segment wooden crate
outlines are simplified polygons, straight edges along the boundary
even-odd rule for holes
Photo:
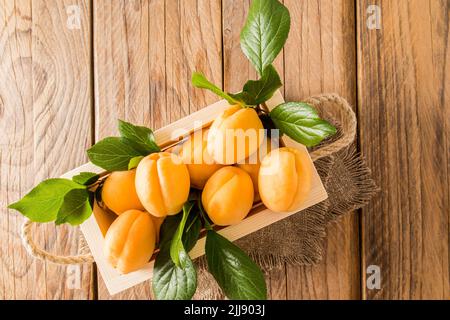
[[[103,246],[104,238],[94,214],[81,225],[81,229],[99,269],[101,275],[110,294],[115,294],[152,278],[154,260],[150,261],[145,267],[137,271],[123,275],[110,266],[103,255]],[[230,105],[226,101],[222,100],[154,132],[158,145],[167,147],[176,144],[193,131],[200,128],[195,128],[195,124],[200,121],[204,124],[209,124],[223,111]],[[217,231],[229,240],[234,241],[249,234],[298,212],[275,213],[260,204],[255,206],[249,214],[243,221],[236,225],[221,228]],[[327,194],[311,159],[312,168],[314,168],[312,178],[312,188],[309,196],[303,204],[300,210],[303,210],[327,199]],[[62,178],[70,178],[81,172],[90,172],[101,173],[105,171],[90,162],[65,174]],[[204,248],[206,239],[203,235],[198,241],[196,245],[189,254],[193,259],[204,255]],[[269,110],[284,102],[281,92],[277,92],[266,104]],[[306,149],[303,145],[299,144],[287,137],[282,137],[282,144],[300,149]],[[174,140],[174,131],[176,133]]]

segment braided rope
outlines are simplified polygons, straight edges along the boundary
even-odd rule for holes
[[[308,98],[304,101],[317,107],[325,103],[334,103],[343,114],[342,127],[343,134],[341,138],[316,150],[311,153],[311,157],[313,161],[330,155],[341,150],[351,144],[354,140],[356,133],[357,123],[356,116],[349,104],[345,99],[336,94],[324,94]],[[22,227],[21,236],[23,245],[31,256],[39,259],[57,264],[66,265],[90,263],[94,262],[93,256],[89,253],[89,249],[84,238],[80,233],[79,244],[79,255],[71,256],[61,256],[50,253],[39,247],[32,239],[32,221],[26,219]]]
[[[90,263],[95,262],[91,254],[84,254],[73,256],[61,256],[50,253],[37,246],[37,244],[33,241],[32,236],[32,226],[33,222],[27,219],[22,226],[21,236],[23,244],[29,254],[34,257],[42,260],[51,262],[56,264],[67,265],[79,264]]]
[[[356,135],[357,125],[357,121],[355,113],[347,101],[342,97],[336,94],[323,94],[311,97],[304,101],[315,106],[319,106],[325,103],[330,102],[334,103],[339,109],[338,111],[342,112],[343,119],[341,124],[343,134],[341,138],[316,150],[311,153],[311,157],[313,161],[323,158],[339,151],[353,143]]]

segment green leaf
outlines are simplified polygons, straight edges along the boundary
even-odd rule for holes
[[[186,223],[186,227],[182,239],[185,250],[188,252],[194,247],[197,241],[200,234],[201,228],[201,222],[197,215],[190,214],[188,218]],[[182,218],[182,215],[179,214],[174,216],[169,216],[165,218],[160,230],[160,248],[166,245],[170,246],[172,238],[175,233]]]
[[[33,189],[19,201],[8,206],[8,208],[15,209],[31,220],[31,221],[43,223],[53,221],[55,221],[62,206],[66,196],[70,191],[78,189],[84,190],[87,188],[71,180],[58,178],[59,179],[49,179],[42,182]]]
[[[83,185],[87,186],[91,185],[96,182],[99,178],[100,177],[98,174],[90,172],[82,172],[77,175],[72,177],[72,180],[77,183]]]
[[[186,251],[186,252],[190,252],[196,244],[200,235],[202,224],[200,219],[198,215],[190,214],[188,219],[186,223],[185,231],[182,239],[184,247]]]
[[[122,137],[109,137],[102,140],[96,144],[87,151],[88,156],[92,163],[108,171],[127,171],[131,160],[134,159],[133,164],[138,160],[133,158],[149,155],[148,154],[161,151],[156,142],[152,131],[148,128],[140,126],[136,126],[127,122],[119,120],[119,130]]]
[[[167,217],[161,227],[160,238],[160,252],[156,258],[154,268],[152,285],[154,293],[157,299],[162,300],[184,300],[191,299],[195,293],[197,286],[197,276],[195,268],[188,254],[197,241],[201,226],[198,227],[195,219],[195,215],[189,214],[194,203],[190,202],[183,207],[183,216],[178,215]],[[176,250],[177,267],[171,256],[172,250]],[[185,237],[188,233],[190,237]]]
[[[232,105],[237,104],[241,104],[241,102],[233,98],[228,94],[224,92],[219,88],[208,80],[206,78],[203,74],[196,72],[194,72],[192,78],[192,83],[195,87],[209,90],[211,91],[220,97],[228,101],[228,103]]]
[[[68,192],[65,197],[62,205],[58,213],[57,220],[54,222],[58,225],[64,223],[68,223],[73,226],[79,225],[89,218],[92,213],[92,208],[90,202],[89,194],[88,190],[84,189],[75,189]]]
[[[155,297],[159,300],[188,300],[192,298],[195,293],[197,286],[197,276],[195,268],[191,260],[186,252],[182,251],[179,256],[180,262],[180,268],[175,265],[170,257],[169,247],[165,246],[166,250],[161,250],[156,259],[153,272],[152,286]]]
[[[92,163],[108,171],[125,171],[128,169],[128,165],[131,159],[143,155],[131,146],[124,139],[116,137],[109,137],[102,140],[90,148],[87,152],[89,158]]]
[[[135,157],[130,160],[128,166],[128,170],[131,170],[137,167],[141,161],[144,157],[145,156],[137,156],[139,157]]]
[[[261,270],[241,249],[213,230],[208,230],[207,235],[205,249],[208,268],[209,272],[213,275],[219,285],[225,294],[229,299],[242,300],[263,300],[267,299],[267,290],[264,276]]]
[[[335,134],[336,132],[336,128],[326,121],[320,118],[319,114],[311,105],[300,102],[290,102],[279,105],[270,112],[270,116],[276,126],[282,133],[287,135],[294,140],[308,147],[311,147],[316,145],[326,138]]]
[[[194,205],[194,202],[187,202],[183,207],[183,213],[182,218],[173,237],[171,242],[170,253],[172,260],[178,268],[180,265],[180,254],[185,251],[185,249],[182,240],[186,223],[190,213]]]
[[[167,216],[161,226],[160,231],[160,247],[162,247],[167,244],[170,246],[173,236],[175,233],[181,220],[181,214],[171,216]]]
[[[290,29],[290,15],[288,9],[277,0],[253,0],[246,23],[241,33],[241,47],[244,53],[254,66],[261,76],[265,68],[273,62],[282,49],[288,37]]]
[[[141,153],[141,155],[147,155],[151,153],[160,152],[160,148],[156,143],[155,138],[153,132],[149,128],[141,126],[136,126],[130,123],[120,120],[119,121],[119,130],[121,137],[135,149]]]
[[[212,230],[213,228],[213,223],[206,212],[205,211],[200,197],[197,201],[197,206],[199,210],[199,215],[202,219],[206,230]]]
[[[278,90],[282,85],[280,77],[273,65],[268,65],[263,73],[263,75],[260,80],[255,81],[251,80],[246,83],[243,89],[243,91],[237,94],[230,94],[234,99],[242,101],[247,105],[252,105],[252,106],[264,103],[272,97],[276,90]]]

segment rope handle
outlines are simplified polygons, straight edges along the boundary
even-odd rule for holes
[[[347,100],[337,94],[331,93],[333,94],[322,94],[308,98],[305,102],[309,103],[316,107],[323,105],[325,103],[333,103],[336,108],[334,111],[340,112],[342,118],[340,122],[342,132],[342,136],[332,143],[326,144],[315,150],[310,154],[313,161],[329,156],[343,149],[353,143],[356,136],[357,126],[357,119],[355,113]]]
[[[48,261],[56,264],[67,265],[90,263],[94,262],[93,256],[90,253],[86,254],[82,254],[71,256],[64,256],[56,255],[45,250],[41,248],[33,241],[32,236],[32,226],[33,222],[28,219],[26,219],[22,226],[21,235],[23,245],[27,251],[32,257],[37,258],[44,261]],[[81,248],[86,248],[83,244],[84,238],[80,235],[80,243],[83,245],[79,247]]]
[[[350,145],[354,140],[356,134],[357,122],[356,115],[347,101],[337,94],[324,94],[308,98],[304,101],[316,107],[323,105],[325,103],[333,103],[337,109],[335,111],[342,112],[342,122],[340,123],[342,127],[342,136],[337,140],[331,143],[326,144],[318,149],[311,152],[311,157],[313,161],[317,160],[335,153]],[[67,265],[91,263],[94,262],[93,256],[89,253],[70,256],[62,256],[51,253],[41,248],[33,241],[32,234],[32,221],[27,219],[22,226],[21,236],[23,245],[31,256],[44,261],[48,261],[56,264]],[[80,235],[80,252],[84,251],[88,252],[88,248],[82,235]]]

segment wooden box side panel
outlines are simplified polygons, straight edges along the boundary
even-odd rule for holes
[[[128,274],[122,275],[109,265],[103,254],[103,245],[104,239],[95,217],[92,216],[81,225],[81,229],[109,292],[113,295],[147,280],[151,279],[154,261],[149,262],[144,268]],[[230,105],[224,100],[213,104],[154,132],[158,144],[162,146],[175,143],[195,130],[208,125],[222,112]],[[249,216],[237,225],[229,226],[217,231],[230,240],[234,241],[260,229],[298,212],[275,213],[265,208]],[[327,198],[327,194],[319,176],[311,160],[313,171],[311,193],[300,210],[304,209],[323,201]],[[69,178],[83,171],[101,173],[105,171],[90,162],[67,173],[62,177]],[[191,258],[196,258],[204,255],[205,237],[201,237],[190,253]],[[269,110],[284,102],[282,95],[279,91],[266,104]],[[302,145],[287,137],[282,137],[283,143],[288,146],[300,149],[307,149]]]

